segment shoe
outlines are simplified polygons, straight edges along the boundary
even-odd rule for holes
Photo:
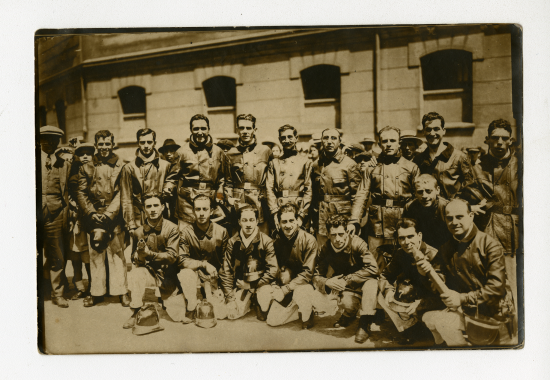
[[[84,307],[91,307],[103,301],[103,296],[94,296],[88,295],[84,300]]]
[[[300,312],[299,314],[299,318],[302,322],[302,329],[311,329],[314,325],[314,314],[312,311],[308,320],[304,322],[302,318],[302,314]]]
[[[124,307],[129,307],[130,305],[130,296],[129,298],[128,294],[124,294],[119,297],[120,299],[121,305]]]
[[[123,328],[124,329],[129,329],[134,327],[135,325],[137,313],[135,313],[124,323]]]
[[[345,327],[349,326],[349,324],[351,324],[355,318],[353,317],[349,317],[345,316],[342,314],[338,320],[339,321],[335,322],[333,326],[336,328]]]
[[[88,295],[87,292],[82,291],[78,291],[71,299],[72,300],[76,300],[84,298]]]
[[[256,304],[255,306],[256,316],[259,321],[266,321],[268,312],[263,312],[259,304]]]
[[[68,308],[69,306],[68,301],[63,297],[54,297],[52,298],[52,302],[55,306],[56,305],[61,308]]]
[[[448,348],[448,346],[446,342],[445,341],[439,344],[434,344],[432,347],[432,349],[444,349]]]
[[[355,338],[355,342],[360,344],[364,343],[368,340],[369,336],[369,333],[367,328],[366,330],[363,326],[359,326],[359,327],[357,330]]]

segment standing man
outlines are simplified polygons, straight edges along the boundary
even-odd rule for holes
[[[62,308],[69,307],[67,300],[63,297],[66,278],[64,273],[66,241],[68,202],[68,178],[70,167],[69,163],[56,157],[55,152],[64,133],[61,129],[53,126],[40,127],[41,168],[42,214],[38,216],[39,220],[39,225],[42,229],[41,233],[46,266],[50,270],[51,291],[52,303]]]
[[[177,174],[175,170],[171,171],[171,167],[170,163],[160,158],[159,152],[155,149],[156,141],[156,132],[148,128],[144,128],[137,131],[137,140],[139,147],[136,152],[136,158],[125,165],[122,170],[120,184],[121,193],[120,197],[123,217],[131,236],[137,228],[142,225],[145,219],[142,198],[145,194],[153,192],[162,194],[163,200],[169,199],[176,185],[175,178]]]
[[[224,188],[225,198],[228,204],[236,211],[247,204],[254,205],[258,211],[258,226],[261,232],[269,234],[266,191],[266,185],[268,165],[272,158],[271,149],[265,145],[257,143],[255,135],[257,130],[255,125],[256,119],[253,115],[249,114],[246,115],[242,114],[237,116],[237,125],[239,137],[237,145],[227,152],[225,171],[225,184]]]
[[[416,165],[402,157],[399,147],[400,132],[398,128],[388,126],[379,131],[379,142],[382,152],[378,158],[378,164],[372,169],[368,169],[366,175],[357,192],[353,205],[352,214],[348,228],[349,232],[354,233],[363,215],[369,196],[372,201],[368,211],[368,220],[366,226],[366,233],[370,252],[376,252],[377,247],[386,244],[393,244],[395,240],[396,223],[402,216],[404,205],[413,198],[415,180],[420,173]],[[382,258],[377,258],[379,264],[382,268]]]
[[[192,225],[187,225],[181,230],[180,243],[180,260],[178,264],[180,271],[178,276],[186,303],[187,311],[194,311],[197,305],[197,288],[204,287],[204,282],[210,282],[214,291],[221,287],[218,283],[218,276],[223,268],[224,256],[229,237],[226,229],[211,221],[211,215],[215,207],[215,202],[207,194],[198,194],[193,201],[193,208],[195,219]]]
[[[313,301],[315,293],[311,284],[318,251],[316,239],[310,234],[299,228],[299,207],[292,203],[284,204],[278,211],[280,226],[280,230],[273,244],[278,264],[280,269],[277,275],[276,280],[272,285],[263,287],[258,290],[258,300],[261,305],[268,305],[269,311],[267,318],[267,324],[271,326],[278,326],[301,318],[303,330],[313,327]]]
[[[503,322],[514,316],[515,312],[511,294],[506,291],[506,272],[502,246],[494,239],[478,229],[474,223],[474,215],[468,203],[460,199],[456,199],[449,202],[446,208],[446,221],[453,238],[443,245],[439,251],[443,264],[442,271],[445,276],[449,291],[440,295],[448,309],[440,311],[432,311],[424,314],[423,320],[432,333],[436,344],[441,345],[445,343],[451,347],[468,345],[462,333],[465,329],[465,320],[464,315],[488,319],[493,322]],[[500,344],[499,336],[494,343]],[[456,310],[460,306],[463,312]]]
[[[339,308],[343,310],[340,318],[333,327],[346,327],[353,322],[359,309],[361,317],[355,339],[356,343],[364,343],[368,338],[371,324],[374,320],[377,302],[379,268],[374,257],[369,251],[366,244],[360,237],[350,234],[346,231],[347,219],[344,215],[331,215],[326,223],[326,228],[329,234],[329,240],[321,247],[313,280],[314,287],[325,296],[335,292],[339,293]]]
[[[400,144],[402,154],[404,158],[412,162],[414,158],[418,154],[417,149],[424,143],[420,138],[416,137],[416,131],[412,130],[405,130],[401,131]]]
[[[277,259],[274,251],[272,239],[258,229],[258,211],[253,205],[246,205],[237,210],[238,222],[241,229],[229,239],[224,256],[223,270],[220,275],[223,291],[225,295],[228,319],[236,319],[245,315],[249,310],[251,302],[251,294],[259,292],[261,288],[269,285],[274,279],[278,271]],[[255,302],[257,320],[266,321],[269,304],[258,304],[258,298]]]
[[[189,226],[193,224],[195,220],[195,216],[193,208],[193,199],[200,194],[204,194],[210,197],[214,201],[219,187],[224,185],[224,172],[222,169],[222,163],[226,160],[225,154],[221,148],[213,143],[210,133],[209,121],[207,117],[198,113],[192,117],[190,121],[190,128],[191,134],[188,145],[186,144],[178,150],[179,157],[179,171],[177,175],[177,202],[175,215],[178,221],[178,225],[181,232],[185,226]],[[220,212],[217,212],[216,216],[220,216]]]
[[[437,249],[452,237],[447,227],[445,217],[445,208],[449,201],[439,195],[440,189],[435,178],[428,174],[423,174],[415,179],[415,194],[416,198],[405,205],[403,216],[405,218],[410,218],[416,220],[416,227],[422,234],[422,240],[429,245]]]
[[[269,164],[267,176],[267,202],[277,230],[279,229],[279,225],[278,212],[280,207],[291,202],[298,207],[298,217],[297,222],[300,227],[303,223],[307,216],[312,197],[311,176],[311,169],[312,163],[308,158],[298,154],[296,146],[297,136],[297,131],[293,126],[285,125],[279,128],[279,139],[283,147],[283,155],[279,158],[274,158]]]
[[[419,167],[421,174],[430,174],[435,177],[441,189],[441,195],[447,199],[453,199],[465,187],[469,185],[473,182],[472,166],[468,157],[465,153],[455,148],[449,143],[443,142],[443,138],[446,132],[444,118],[436,112],[431,112],[423,116],[422,121],[423,131],[426,139],[427,149],[414,158],[414,163]]]
[[[325,129],[322,133],[322,149],[318,160],[313,163],[312,171],[313,205],[314,209],[318,210],[318,218],[316,225],[318,246],[322,247],[328,238],[328,232],[326,228],[326,223],[330,216],[335,215],[341,215],[347,217],[351,216],[351,207],[357,191],[362,181],[362,177],[359,165],[352,159],[344,154],[341,149],[341,133],[336,129]]]
[[[126,247],[125,240],[124,221],[120,212],[120,175],[124,165],[123,160],[113,153],[114,143],[114,136],[109,130],[102,130],[95,133],[95,146],[98,153],[94,155],[91,161],[81,167],[79,175],[78,203],[84,214],[84,227],[90,234],[90,256],[91,284],[90,295],[85,298],[84,307],[90,307],[100,302],[109,289],[110,295],[119,295],[122,306],[128,307],[130,303],[128,295],[127,271],[124,251]]]
[[[361,142],[361,143],[364,147],[365,153],[372,158],[373,157],[377,158],[380,154],[373,150],[373,148],[376,142],[374,138],[370,137],[365,137]]]

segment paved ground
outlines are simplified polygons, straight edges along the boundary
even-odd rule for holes
[[[365,344],[356,344],[354,340],[357,322],[346,328],[336,328],[332,326],[338,317],[315,317],[315,327],[310,330],[302,330],[300,321],[296,321],[280,327],[270,327],[256,319],[254,312],[250,312],[241,320],[220,320],[215,328],[203,329],[192,324],[188,325],[173,322],[165,311],[161,311],[161,324],[165,330],[142,336],[134,336],[130,330],[125,330],[121,327],[131,314],[130,310],[121,306],[117,297],[106,297],[104,302],[91,308],[83,308],[83,300],[69,301],[70,307],[64,310],[52,304],[48,299],[45,303],[45,336],[47,352],[55,354],[72,353],[111,353],[182,352],[256,351],[331,350],[340,349],[347,350],[364,349],[399,348],[393,340],[398,334],[392,323],[386,320],[380,327],[380,331],[372,333],[370,338]],[[432,346],[434,341],[429,338],[412,346],[406,346],[401,348],[419,348]],[[68,264],[67,276],[72,276],[72,269]],[[68,296],[75,292],[72,285]]]

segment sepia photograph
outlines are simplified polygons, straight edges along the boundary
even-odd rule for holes
[[[47,355],[92,354],[499,349],[522,349],[525,345],[523,206],[523,28],[516,23],[273,27],[122,29],[40,29],[35,32],[35,101],[37,349]]]

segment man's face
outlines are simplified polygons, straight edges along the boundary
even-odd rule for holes
[[[329,131],[325,131],[322,137],[322,141],[323,147],[326,152],[333,153],[337,150],[340,145],[340,137],[338,132],[333,130],[327,130]]]
[[[316,146],[311,146],[309,152],[309,158],[313,161],[317,160],[319,156],[319,152]]]
[[[199,144],[203,144],[207,141],[209,134],[209,128],[205,120],[195,120],[192,122],[192,126],[191,131],[194,141]]]
[[[281,143],[284,150],[288,150],[294,148],[296,144],[296,136],[294,136],[294,131],[289,129],[286,130],[280,133],[279,140]]]
[[[244,143],[248,143],[252,141],[254,137],[256,130],[257,129],[253,126],[253,122],[249,120],[239,120],[238,123],[238,129],[239,139]]]
[[[402,140],[400,145],[403,155],[406,159],[411,159],[416,151],[416,142],[411,140],[405,139],[406,140]]]
[[[101,137],[97,140],[97,141],[95,145],[97,150],[98,150],[99,155],[104,158],[109,157],[114,147],[113,148],[112,138],[110,137],[105,138]]]
[[[367,152],[371,151],[373,147],[374,143],[372,142],[362,142],[362,144]]]
[[[173,148],[166,148],[165,153],[166,154],[164,154],[167,161],[171,163],[174,163],[177,158],[177,154],[176,153],[177,149],[175,147]]]
[[[446,131],[441,125],[441,120],[437,119],[432,121],[425,123],[424,133],[426,140],[426,145],[433,147],[437,147],[442,141],[444,135],[445,135]]]
[[[384,154],[388,156],[392,156],[397,154],[399,149],[399,133],[393,130],[389,130],[384,132],[380,135],[380,146]]]
[[[331,229],[330,227],[329,238],[332,244],[335,248],[339,249],[343,248],[347,240],[348,234],[345,229],[344,226],[340,226],[336,228],[332,227]]]
[[[156,142],[153,137],[153,133],[148,133],[148,134],[140,136],[139,139],[139,148],[142,154],[146,156],[148,156],[153,153],[154,147],[155,149]]]
[[[281,214],[280,221],[280,225],[283,232],[289,239],[294,233],[297,230],[298,226],[297,220],[295,214],[292,212],[285,212]]]
[[[210,217],[212,212],[212,210],[210,207],[210,201],[205,199],[200,199],[195,201],[194,206],[194,213],[198,224],[202,225],[206,224],[210,221]]]
[[[455,201],[448,204],[445,211],[446,215],[446,220],[447,226],[450,232],[456,237],[463,237],[468,231],[471,227],[474,222],[474,216],[473,212],[468,212],[467,206],[464,202]]]
[[[415,184],[416,192],[415,194],[417,199],[423,207],[431,207],[434,203],[436,201],[437,197],[440,193],[440,188],[436,184],[432,184],[425,182],[420,182]]]
[[[511,143],[511,136],[509,132],[502,128],[495,128],[491,133],[487,140],[488,145],[491,152],[495,157],[500,158],[504,157],[507,153],[510,147]]]
[[[89,150],[85,150],[78,156],[81,163],[84,164],[85,164],[91,161],[93,153],[94,152]]]
[[[272,151],[273,157],[278,158],[281,156],[281,152],[279,147],[276,145],[275,144],[272,148]]]
[[[254,212],[252,211],[247,211],[249,210],[242,212],[241,216],[238,222],[242,230],[245,237],[249,237],[255,229],[257,225],[257,220]]]
[[[48,154],[53,154],[57,148],[60,142],[60,138],[59,136],[51,135],[40,135],[40,143],[42,151],[43,151]]]
[[[158,197],[153,197],[153,198],[147,199],[144,204],[145,212],[146,216],[148,220],[153,222],[158,220],[162,215],[163,209],[164,211],[164,206]]]
[[[412,255],[415,249],[419,250],[422,240],[422,232],[416,232],[414,227],[407,228],[398,228],[398,241],[402,249],[407,253]]]

